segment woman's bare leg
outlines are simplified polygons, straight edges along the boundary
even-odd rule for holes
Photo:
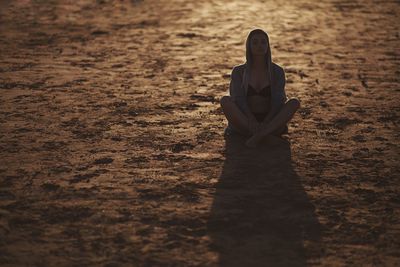
[[[271,134],[278,129],[284,127],[292,118],[297,110],[300,106],[300,102],[297,98],[293,98],[288,100],[276,116],[266,125],[257,133],[250,138],[246,141],[246,145],[250,147],[254,147],[267,136]]]
[[[231,125],[234,129],[235,130],[244,135],[249,135],[248,122],[246,115],[242,113],[242,112],[234,102],[229,96],[225,96],[221,98],[220,103],[224,114]]]

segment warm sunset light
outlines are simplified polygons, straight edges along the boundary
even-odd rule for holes
[[[295,1],[251,0],[47,0],[0,1],[0,266],[173,266],[250,267],[301,266],[396,266],[400,261],[399,164],[400,2],[396,1],[299,0]]]

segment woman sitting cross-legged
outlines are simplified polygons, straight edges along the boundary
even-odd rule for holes
[[[228,121],[228,126],[226,131],[232,131],[250,137],[246,142],[247,147],[255,147],[264,139],[271,135],[279,136],[288,132],[287,124],[291,119],[300,106],[300,101],[296,98],[287,99],[285,91],[285,76],[283,68],[272,62],[269,42],[269,38],[266,32],[260,29],[256,29],[249,32],[246,42],[246,63],[235,66],[232,71],[229,92],[230,96],[226,96],[222,97],[220,102],[223,111]]]

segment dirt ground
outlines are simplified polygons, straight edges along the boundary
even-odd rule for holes
[[[226,0],[60,1],[0,1],[0,266],[400,266],[399,92],[400,78],[400,5],[398,1],[301,0],[297,1],[230,1]],[[289,125],[289,132],[279,144],[263,144],[255,149],[247,149],[241,136],[223,137],[226,121],[217,101],[227,94],[232,66],[245,62],[245,36],[254,27],[261,27],[269,33],[273,60],[286,71],[286,90],[288,97],[299,97],[302,106]]]

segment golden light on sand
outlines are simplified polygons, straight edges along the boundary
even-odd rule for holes
[[[398,263],[399,203],[398,163],[399,79],[399,4],[394,1],[293,1],[155,0],[133,1],[94,0],[76,1],[24,1],[0,1],[0,266],[214,266],[394,266]],[[228,123],[220,104],[221,97],[228,95],[233,67],[244,63],[246,34],[256,26],[269,33],[272,61],[284,69],[287,99],[298,98],[302,104],[288,124],[288,134],[266,138],[253,150],[245,146],[246,138],[239,135],[223,135]]]

